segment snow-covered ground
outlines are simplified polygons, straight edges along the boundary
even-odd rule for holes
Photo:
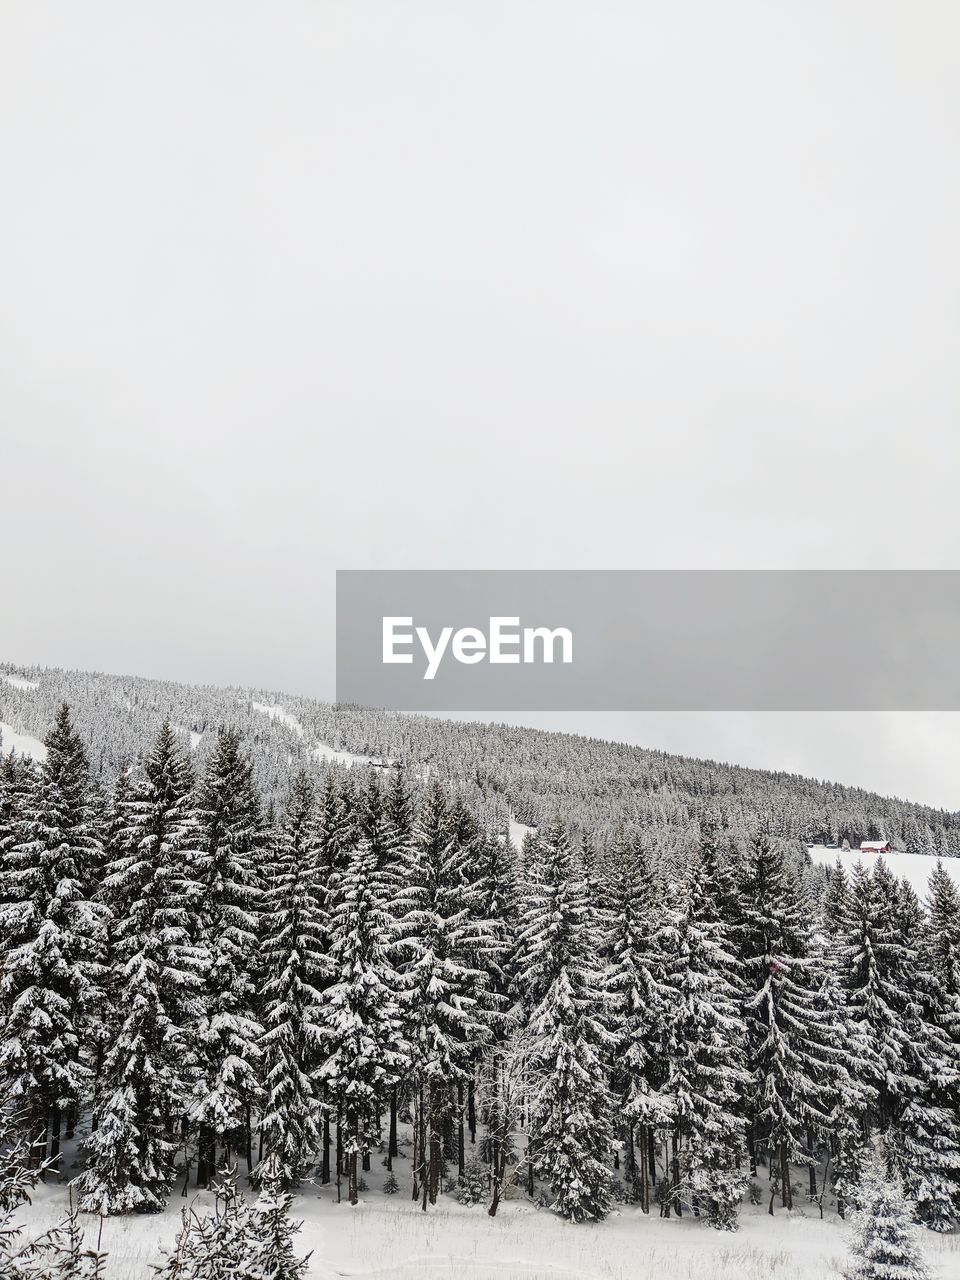
[[[7,755],[13,750],[19,755],[29,756],[38,761],[42,761],[46,758],[47,750],[41,741],[27,734],[19,733],[4,722],[0,721],[0,755]]]
[[[518,850],[522,849],[523,841],[527,834],[536,834],[537,827],[528,826],[521,823],[511,814],[509,821],[509,827],[508,834],[510,843]]]
[[[313,1250],[308,1276],[321,1280],[342,1276],[381,1277],[385,1280],[459,1280],[707,1280],[837,1280],[846,1254],[847,1226],[832,1216],[821,1223],[816,1206],[805,1205],[789,1215],[780,1210],[771,1218],[763,1206],[745,1208],[738,1234],[719,1233],[689,1217],[665,1220],[630,1206],[614,1212],[604,1223],[575,1225],[524,1202],[504,1202],[494,1220],[483,1205],[466,1208],[447,1195],[425,1214],[410,1199],[401,1175],[402,1193],[389,1197],[372,1189],[355,1208],[335,1202],[335,1187],[307,1188],[295,1199],[294,1214],[304,1225],[297,1239],[300,1253]],[[101,1246],[110,1251],[107,1274],[113,1280],[147,1280],[160,1243],[172,1244],[181,1207],[211,1205],[209,1193],[192,1193],[186,1198],[176,1197],[162,1215],[106,1219]],[[960,1280],[960,1239],[924,1232],[923,1240],[940,1280]],[[31,1232],[41,1231],[59,1216],[67,1202],[65,1186],[41,1186],[28,1213]],[[95,1238],[99,1223],[92,1219],[88,1232]]]
[[[863,852],[859,850],[846,851],[824,846],[809,846],[808,851],[814,863],[834,865],[838,859],[849,871],[859,860],[867,867],[873,867],[881,856],[892,871],[908,881],[921,900],[925,899],[930,875],[938,861],[934,856],[900,853],[882,855],[872,852]],[[960,858],[943,858],[943,866],[955,881],[960,886]]]
[[[370,764],[385,765],[390,763],[389,759],[380,759],[336,749],[326,743],[318,742],[313,750],[315,757],[319,760],[325,760],[342,764],[349,767],[355,764]]]

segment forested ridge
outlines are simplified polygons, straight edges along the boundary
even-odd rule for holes
[[[811,843],[858,845],[864,839],[888,838],[900,850],[944,856],[960,856],[960,815],[826,781],[691,758],[602,740],[504,725],[453,721],[325,702],[266,690],[212,687],[55,669],[19,667],[0,663],[0,723],[41,738],[63,702],[67,701],[97,777],[107,779],[140,755],[146,742],[167,718],[188,745],[193,734],[195,760],[202,763],[222,727],[235,726],[243,733],[259,792],[269,802],[282,798],[294,766],[318,776],[331,765],[332,751],[376,761],[403,761],[412,774],[439,776],[461,789],[487,824],[505,826],[510,815],[533,827],[560,817],[572,835],[609,839],[623,824],[643,828],[649,849],[666,851],[686,843],[696,822],[707,812],[726,828],[746,832],[759,821],[771,835]]]

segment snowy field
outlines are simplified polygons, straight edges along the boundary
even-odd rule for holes
[[[26,755],[42,762],[46,757],[46,748],[43,743],[34,737],[16,731],[6,723],[0,721],[0,754],[6,755],[13,751],[20,755]]]
[[[391,1198],[372,1191],[356,1208],[334,1202],[334,1188],[310,1189],[296,1198],[295,1217],[303,1220],[298,1252],[313,1251],[309,1276],[324,1280],[346,1276],[382,1277],[386,1280],[458,1280],[683,1280],[838,1280],[846,1252],[847,1226],[832,1218],[821,1223],[815,1206],[769,1216],[764,1206],[744,1208],[741,1230],[735,1234],[719,1233],[688,1218],[664,1220],[631,1207],[612,1214],[603,1224],[573,1225],[526,1203],[505,1202],[494,1220],[483,1207],[463,1207],[448,1195],[425,1215],[402,1194]],[[181,1206],[211,1204],[207,1192],[176,1200],[163,1215],[112,1219],[104,1222],[102,1246],[110,1251],[108,1275],[116,1280],[147,1280],[160,1243],[171,1243]],[[960,1239],[922,1233],[939,1280],[960,1280]],[[30,1213],[31,1230],[53,1223],[66,1203],[65,1187],[43,1186]],[[98,1223],[91,1219],[90,1234],[95,1239]]]
[[[930,876],[937,863],[937,858],[927,855],[896,853],[883,855],[858,850],[846,851],[824,846],[809,846],[808,851],[814,864],[834,865],[838,859],[848,872],[860,861],[868,868],[872,868],[881,856],[891,871],[909,882],[921,901],[925,900]],[[959,886],[960,884],[960,858],[943,858],[942,862],[945,869]]]

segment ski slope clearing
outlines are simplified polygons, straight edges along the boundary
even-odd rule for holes
[[[10,674],[1,674],[0,678],[13,687],[22,690],[34,690],[39,689],[40,685],[38,681],[31,680],[24,677],[20,677]]]
[[[298,720],[281,706],[264,704],[253,700],[252,705],[254,710],[280,722],[297,734],[297,736],[302,738],[304,733],[303,727]]]
[[[388,758],[381,759],[337,749],[323,742],[317,742],[313,749],[313,755],[317,760],[341,764],[350,767],[355,764],[370,764],[386,766],[391,762]],[[266,715],[287,727],[300,738],[304,739],[304,729],[299,720],[282,706],[275,704],[264,704],[253,700],[251,704],[255,711]]]
[[[0,721],[0,755],[6,755],[13,751],[20,755],[28,756],[38,761],[46,760],[47,750],[44,744],[38,739],[27,734],[19,733],[6,723]]]
[[[857,849],[848,851],[822,846],[807,846],[813,863],[833,865],[839,860],[849,873],[858,861],[868,868],[872,868],[881,857],[895,874],[908,881],[920,899],[925,900],[930,876],[938,861],[936,857],[927,855],[896,853],[881,855],[874,852],[863,852]],[[960,886],[960,858],[942,858],[943,866],[954,881]]]
[[[744,1208],[738,1234],[719,1233],[689,1217],[665,1219],[629,1206],[615,1212],[604,1223],[575,1225],[524,1202],[503,1202],[496,1218],[490,1219],[484,1206],[464,1207],[447,1195],[425,1215],[403,1194],[387,1197],[373,1187],[357,1207],[335,1203],[335,1188],[307,1188],[294,1200],[293,1217],[304,1225],[296,1240],[298,1253],[313,1251],[308,1273],[312,1280],[332,1280],[336,1277],[377,1277],[386,1280],[547,1280],[837,1280],[846,1256],[848,1227],[830,1214],[821,1224],[816,1206],[803,1205],[790,1214],[779,1211],[771,1219],[764,1205]],[[110,1252],[106,1271],[111,1280],[149,1280],[159,1244],[172,1245],[182,1207],[210,1207],[213,1197],[200,1191],[182,1199],[176,1195],[162,1214],[104,1220],[102,1246]],[[923,1241],[939,1280],[960,1280],[960,1239],[923,1232]],[[24,1210],[32,1232],[51,1226],[67,1204],[66,1186],[40,1186],[33,1205]],[[98,1223],[91,1218],[88,1235],[95,1239]]]

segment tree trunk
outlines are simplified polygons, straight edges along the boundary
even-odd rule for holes
[[[673,1187],[672,1196],[674,1207],[677,1217],[682,1217],[682,1211],[680,1193],[680,1175],[679,1142],[678,1134],[674,1133],[672,1140],[672,1183]]]
[[[349,1162],[349,1203],[355,1206],[358,1202],[358,1157],[355,1150],[350,1153]]]
[[[466,1141],[463,1132],[463,1084],[457,1084],[457,1171],[461,1178],[466,1167]]]
[[[49,1117],[45,1116],[42,1122],[38,1122],[36,1132],[30,1148],[30,1163],[32,1168],[39,1168],[43,1163],[46,1157],[49,1125]]]
[[[245,1108],[244,1129],[243,1137],[245,1157],[248,1175],[251,1171],[253,1166],[252,1149],[252,1125],[251,1110],[249,1105]]]
[[[323,1122],[323,1136],[321,1166],[321,1185],[329,1185],[331,1176],[330,1169],[331,1136],[330,1119],[329,1111],[325,1110]]]
[[[51,1112],[50,1123],[50,1131],[51,1137],[50,1154],[54,1170],[59,1176],[60,1168],[61,1130],[62,1120],[60,1110],[55,1109]]]
[[[388,1145],[387,1156],[387,1169],[392,1170],[392,1159],[399,1156],[398,1137],[398,1087],[394,1086],[391,1090]]]
[[[648,1215],[650,1211],[650,1187],[648,1165],[648,1144],[643,1126],[641,1132],[639,1170],[635,1168],[634,1177],[635,1195],[639,1201],[642,1211]],[[633,1140],[633,1130],[631,1125],[631,1143]]]
[[[477,1124],[475,1098],[475,1084],[472,1077],[468,1084],[467,1107],[467,1122],[470,1135],[470,1141],[473,1146],[476,1142],[476,1134]]]
[[[817,1190],[816,1167],[814,1134],[808,1129],[806,1134],[807,1140],[807,1145],[810,1155],[810,1159],[808,1168],[809,1182],[809,1195],[811,1200],[817,1200]]]
[[[792,1187],[790,1180],[790,1171],[786,1144],[781,1142],[779,1153],[781,1176],[781,1201],[784,1208],[791,1211],[793,1207]]]

